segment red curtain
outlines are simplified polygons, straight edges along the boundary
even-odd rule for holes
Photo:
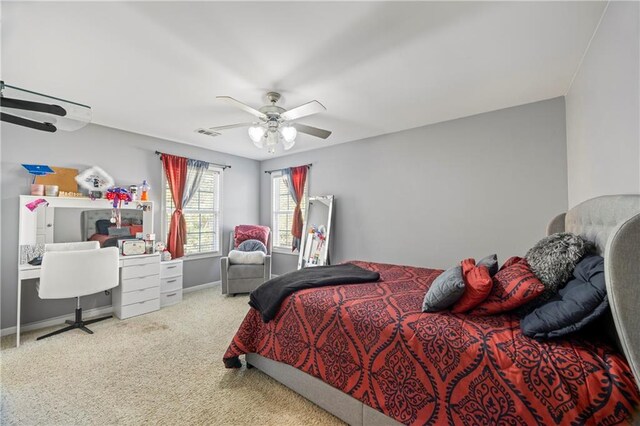
[[[299,249],[303,231],[303,219],[301,209],[301,204],[303,197],[308,168],[308,166],[304,166],[294,167],[290,168],[290,173],[291,185],[295,193],[294,199],[296,203],[293,220],[292,230],[291,230],[293,238],[292,250]]]
[[[186,242],[186,223],[182,213],[183,203],[182,205],[183,196],[186,184],[187,172],[187,158],[164,154],[162,154],[162,161],[175,209],[171,217],[170,225],[167,240],[167,248],[173,258],[181,258],[184,254],[184,246]]]

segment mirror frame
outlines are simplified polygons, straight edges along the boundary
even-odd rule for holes
[[[307,204],[307,208],[305,211],[305,216],[303,222],[303,233],[300,244],[298,260],[298,269],[303,269],[303,258],[307,239],[306,236],[308,232],[308,226],[309,210],[313,201],[319,201],[325,204],[328,203],[329,211],[327,223],[327,236],[325,242],[327,248],[323,266],[329,265],[328,264],[330,250],[331,232],[333,211],[335,200],[334,195],[324,195],[320,196],[312,196],[308,198]]]

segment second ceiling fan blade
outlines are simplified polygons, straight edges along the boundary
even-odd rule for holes
[[[230,129],[242,127],[247,127],[260,123],[251,122],[247,122],[245,123],[241,123],[229,125],[217,126],[215,127],[211,127],[208,129],[216,131]]]
[[[227,96],[217,96],[217,100],[218,99],[243,110],[257,117],[262,119],[266,119],[267,117],[265,114],[252,107],[241,102],[231,97]]]
[[[288,121],[297,119],[314,114],[321,112],[326,111],[326,108],[319,102],[314,100],[307,103],[292,109],[285,112],[280,115],[281,118]]]
[[[292,126],[295,127],[298,132],[305,133],[319,138],[326,139],[330,136],[332,132],[327,130],[322,129],[297,123],[292,124]]]

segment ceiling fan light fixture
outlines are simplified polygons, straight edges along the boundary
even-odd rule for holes
[[[281,132],[284,142],[290,143],[292,147],[297,135],[297,131],[295,127],[291,126],[285,126],[281,128]]]
[[[262,139],[263,139],[265,133],[265,129],[263,127],[259,126],[252,126],[248,128],[248,133],[252,141],[253,141],[257,146],[259,142],[261,148],[263,145]]]

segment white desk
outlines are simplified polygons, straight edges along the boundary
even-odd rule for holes
[[[40,277],[40,266],[35,266],[28,264],[24,264],[19,266],[18,271],[17,306],[16,338],[16,347],[20,347],[20,336],[21,314],[21,297],[23,281],[37,279]],[[157,257],[159,263],[159,253],[148,254],[133,256],[120,256],[119,268],[123,267],[127,261],[132,260],[152,257],[153,256]]]

